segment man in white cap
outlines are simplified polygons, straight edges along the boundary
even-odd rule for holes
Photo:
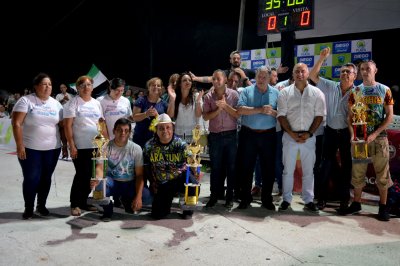
[[[186,162],[187,156],[185,152],[186,144],[183,140],[174,135],[174,124],[171,119],[167,114],[160,114],[154,122],[156,135],[146,143],[143,150],[144,158],[145,175],[150,182],[154,197],[151,214],[153,218],[158,219],[165,218],[170,212],[173,199],[176,193],[184,190],[186,167]],[[193,211],[184,210],[182,214],[182,218],[187,219],[191,218]],[[192,183],[197,181],[191,180]]]

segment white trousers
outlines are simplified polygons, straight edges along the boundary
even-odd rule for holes
[[[316,137],[309,138],[305,143],[298,143],[293,140],[290,135],[284,132],[282,140],[283,146],[282,152],[284,169],[282,178],[283,186],[283,200],[291,203],[293,197],[292,193],[294,184],[294,172],[296,167],[296,163],[298,152],[300,155],[303,176],[302,177],[302,198],[305,203],[306,204],[313,201],[314,197],[314,177],[313,170],[316,158],[315,150],[316,148]]]

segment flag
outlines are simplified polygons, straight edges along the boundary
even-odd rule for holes
[[[93,64],[92,64],[91,68],[88,73],[87,75],[91,77],[93,80],[93,88],[95,88],[97,87],[104,82],[108,80],[104,74]],[[75,83],[71,83],[73,84],[69,84],[69,87],[76,91],[77,91]]]

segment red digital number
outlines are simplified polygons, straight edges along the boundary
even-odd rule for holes
[[[308,11],[303,11],[301,14],[300,26],[306,26],[310,24],[310,12],[312,11],[306,10]]]
[[[276,29],[277,24],[276,21],[277,20],[276,16],[272,16],[268,18],[267,26],[267,30],[272,30]]]

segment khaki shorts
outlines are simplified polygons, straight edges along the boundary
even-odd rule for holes
[[[372,142],[368,144],[368,153],[372,160],[375,172],[376,178],[376,184],[378,188],[383,189],[390,187],[392,183],[389,170],[389,146],[387,137],[378,137]],[[368,164],[366,163],[358,163],[352,165],[352,180],[351,182],[354,188],[361,188],[365,186],[366,182],[366,176]]]

